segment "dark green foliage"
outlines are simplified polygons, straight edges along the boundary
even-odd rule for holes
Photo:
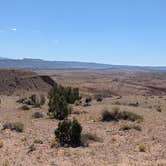
[[[125,125],[123,126],[119,129],[125,131],[129,130],[134,129],[138,131],[139,131],[143,130],[141,128],[141,126],[137,125]]]
[[[33,105],[35,105],[37,101],[37,98],[35,94],[33,94],[33,95],[29,97],[29,100],[30,98],[33,103]]]
[[[86,97],[85,102],[86,103],[90,103],[92,100],[93,99],[89,96],[90,97]]]
[[[50,98],[49,102],[48,106],[49,104],[49,111],[48,109],[49,113],[51,113],[52,114],[54,118],[61,120],[65,119],[68,115],[68,105],[64,97],[65,96],[61,96],[58,94],[54,94],[56,95],[52,96],[52,98]]]
[[[66,88],[60,85],[58,85],[56,84],[51,90],[49,93],[49,101],[48,106],[49,104],[49,110],[48,110],[51,115],[53,115],[53,117],[57,119],[61,120],[66,119],[71,110],[69,108],[68,104],[73,104],[78,98],[79,100],[79,90],[76,88],[73,89],[69,87]]]
[[[113,121],[117,120],[118,116],[118,112],[117,111],[111,112],[110,112],[106,110],[102,113],[102,121]]]
[[[96,95],[95,98],[97,102],[102,102],[103,100],[103,99],[102,95]]]
[[[55,131],[56,138],[57,138],[61,146],[71,146],[73,147],[80,146],[81,142],[81,136],[82,128],[80,124],[77,120],[74,119],[73,121],[67,120],[65,120],[61,122],[59,122],[58,127]]]
[[[141,120],[142,122],[143,118],[143,117],[134,113],[126,111],[121,112],[117,111],[110,112],[106,110],[106,112],[105,110],[102,114],[102,121],[111,121],[126,120],[132,121]]]
[[[41,106],[45,104],[46,100],[44,95],[40,95],[40,104]]]
[[[73,103],[77,100],[79,100],[79,89],[77,88],[66,87],[66,88],[60,85],[55,85],[51,90],[49,93],[49,97],[51,97],[55,95],[55,94],[59,94],[59,96],[64,96],[65,99],[67,103],[71,104],[75,104]]]
[[[74,104],[75,101],[79,99],[79,89],[78,88],[74,88],[68,87],[64,89],[64,93],[66,98],[66,101],[71,104]]]

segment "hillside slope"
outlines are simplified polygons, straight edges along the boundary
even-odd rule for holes
[[[35,72],[20,70],[0,70],[0,94],[10,94],[14,93],[18,91],[41,91],[45,92],[49,90],[55,83],[49,76],[39,75],[38,76]]]

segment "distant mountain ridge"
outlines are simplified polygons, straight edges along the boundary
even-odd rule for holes
[[[5,69],[9,68],[9,69],[13,68],[24,69],[41,70],[45,70],[64,69],[110,69],[129,70],[153,70],[166,71],[166,67],[153,67],[149,66],[145,67],[137,66],[119,65],[113,65],[96,63],[84,62],[63,61],[49,61],[38,59],[30,59],[26,58],[22,59],[8,59],[1,57],[0,58],[0,68],[4,68]]]

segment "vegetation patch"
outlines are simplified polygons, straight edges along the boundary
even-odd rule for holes
[[[142,130],[141,126],[137,125],[125,125],[123,126],[119,129],[125,131],[129,130],[134,129],[138,131],[141,131]]]
[[[33,106],[37,108],[38,108],[45,104],[46,100],[44,96],[45,95],[42,95],[38,96],[34,94],[29,97],[28,98],[24,98],[17,100],[17,103],[20,103]]]
[[[22,110],[30,110],[30,108],[26,105],[24,105],[19,108]]]
[[[102,102],[103,100],[103,96],[101,95],[96,95],[95,98],[97,102]]]
[[[79,89],[77,88],[73,88],[73,89],[69,87],[67,88],[63,87],[59,85],[57,85],[53,87],[49,93],[49,102],[48,104],[49,108],[48,113],[50,116],[60,120],[63,120],[67,118],[68,114],[70,114],[72,112],[72,108],[68,105],[70,104],[73,104],[75,101],[79,99]]]
[[[142,152],[146,152],[146,146],[144,144],[140,144],[139,147],[139,151]]]
[[[76,147],[81,145],[81,136],[82,128],[79,122],[75,119],[73,121],[67,120],[65,120],[61,122],[59,122],[58,127],[55,131],[55,135],[57,139],[59,144],[61,145],[59,146],[63,146],[68,147],[66,146]]]
[[[40,139],[35,139],[34,142],[36,144],[43,144],[43,141]]]
[[[122,120],[137,121],[137,120],[142,121],[143,119],[143,117],[137,114],[127,111],[119,112],[121,111],[115,110],[111,112],[110,112],[106,110],[104,112],[103,110],[102,117],[102,121],[115,121]]]
[[[4,124],[3,127],[4,131],[6,129],[15,130],[17,132],[23,132],[24,128],[24,124],[20,122],[12,122],[14,123],[10,122],[8,122]]]
[[[44,116],[42,112],[37,112],[33,113],[32,117],[38,119],[39,118],[43,118]]]

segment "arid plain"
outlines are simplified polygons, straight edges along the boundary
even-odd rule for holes
[[[71,166],[75,165],[84,166],[91,166],[95,165],[102,166],[131,165],[136,165],[140,166],[145,165],[149,166],[154,165],[166,165],[166,88],[166,73],[162,72],[129,71],[109,70],[93,70],[89,71],[85,70],[73,70],[37,71],[38,75],[30,72],[21,74],[17,70],[10,72],[10,76],[0,81],[1,86],[6,88],[1,88],[0,121],[2,129],[3,124],[10,122],[21,122],[24,126],[23,132],[18,132],[8,129],[0,130],[0,165],[9,166],[27,166],[31,165],[50,166]],[[47,92],[50,88],[50,78],[64,86],[78,87],[81,93],[83,102],[85,97],[91,96],[92,100],[88,107],[81,104],[76,104],[72,105],[72,111],[68,119],[77,118],[83,127],[83,134],[90,134],[94,137],[88,141],[88,146],[74,148],[70,147],[51,147],[54,139],[54,131],[57,127],[59,120],[51,119],[47,116],[48,108],[47,99],[45,104],[40,108],[29,107],[29,110],[23,110],[22,104],[15,102],[24,97],[27,97],[34,93],[38,95],[42,94],[47,96]],[[121,111],[127,111],[138,114],[143,117],[142,121],[134,121],[123,120],[106,122],[100,121],[103,110],[114,111],[115,109]],[[32,116],[36,111],[41,112],[44,117],[36,119]],[[103,95],[103,100],[99,102],[96,101],[95,95]],[[8,93],[8,86],[11,88]],[[45,75],[50,76],[45,78]]]

